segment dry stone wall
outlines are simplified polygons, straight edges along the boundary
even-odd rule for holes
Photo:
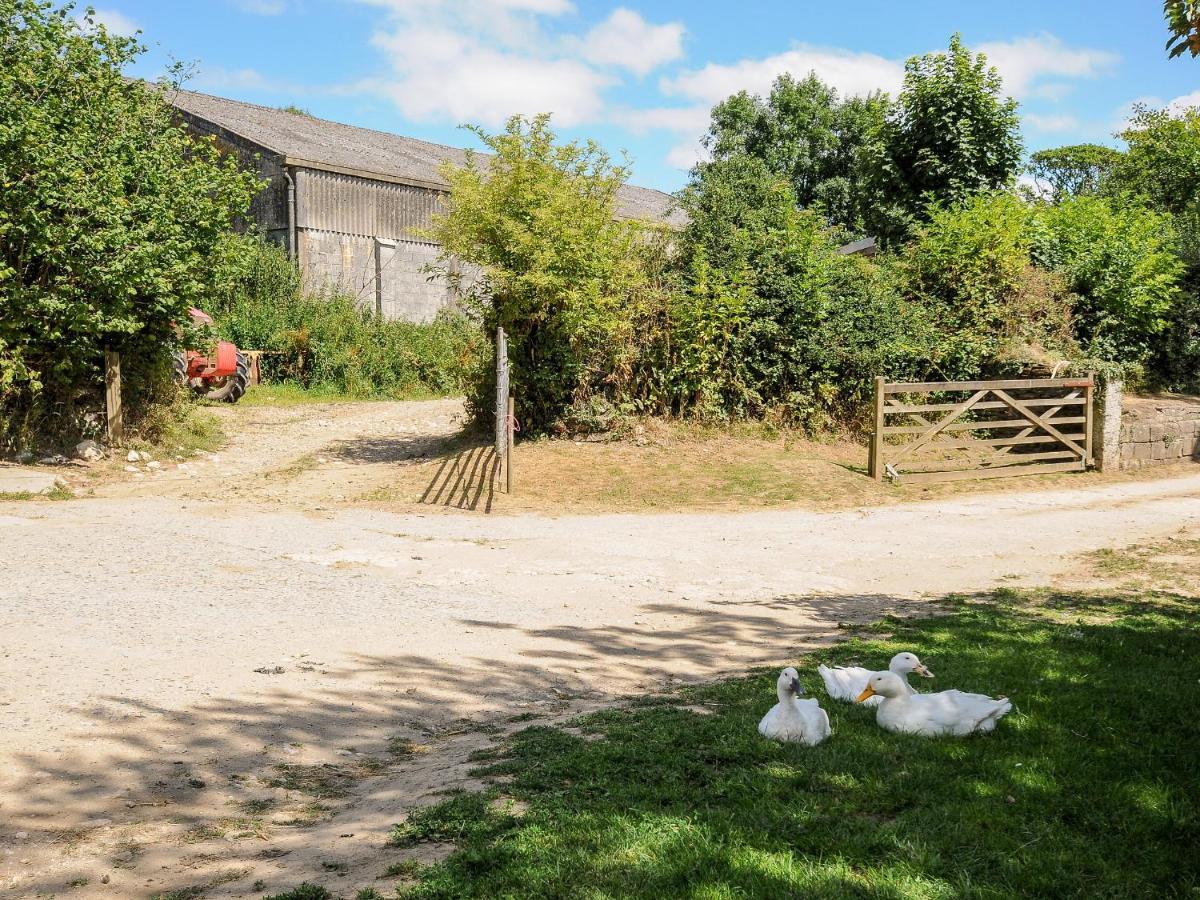
[[[1122,470],[1133,470],[1191,459],[1200,462],[1200,399],[1188,398],[1147,398],[1126,396],[1122,405],[1120,440],[1120,466]]]

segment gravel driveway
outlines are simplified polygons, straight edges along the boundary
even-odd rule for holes
[[[337,502],[336,485],[289,493],[288,467],[303,456],[359,489],[427,441],[453,432],[454,403],[372,404],[325,413],[255,412],[263,431],[196,473],[117,483],[88,501],[0,504],[0,893],[126,897],[203,884],[206,896],[260,896],[255,879],[273,890],[314,879],[348,893],[372,882],[389,860],[380,850],[388,826],[440,788],[469,784],[467,755],[490,738],[479,722],[559,717],[628,692],[784,660],[835,635],[840,624],[871,620],[884,611],[919,612],[927,596],[1016,584],[1045,584],[1071,572],[1076,554],[1200,528],[1200,473],[1061,491],[1020,492],[834,513],[795,511],[647,516],[515,517],[394,513]],[[355,459],[330,450],[350,436],[381,438],[409,427],[405,441]]]

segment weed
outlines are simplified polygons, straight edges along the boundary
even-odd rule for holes
[[[325,887],[305,882],[293,889],[263,898],[263,900],[333,900],[333,896]]]
[[[414,876],[422,870],[423,864],[417,859],[409,858],[392,863],[386,868],[381,878],[410,877]]]
[[[268,782],[268,786],[308,794],[320,799],[336,798],[345,796],[353,779],[352,775],[342,768],[329,764],[314,765],[280,764],[274,767],[279,772],[278,776]]]

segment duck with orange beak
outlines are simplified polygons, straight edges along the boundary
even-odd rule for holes
[[[928,694],[912,694],[904,681],[893,672],[879,672],[871,675],[866,686],[856,698],[856,702],[864,703],[875,697],[881,698],[876,711],[877,724],[888,731],[926,736],[964,736],[972,733],[993,731],[1000,719],[1011,710],[1013,704],[1006,698],[992,698],[985,695],[952,690]]]

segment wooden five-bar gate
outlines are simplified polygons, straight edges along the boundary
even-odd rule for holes
[[[1094,377],[1081,378],[1018,379],[987,381],[888,383],[882,378],[876,379],[873,434],[870,447],[869,472],[877,482],[886,477],[898,482],[910,483],[1013,476],[1029,474],[1085,470],[1094,464],[1092,450]]]

